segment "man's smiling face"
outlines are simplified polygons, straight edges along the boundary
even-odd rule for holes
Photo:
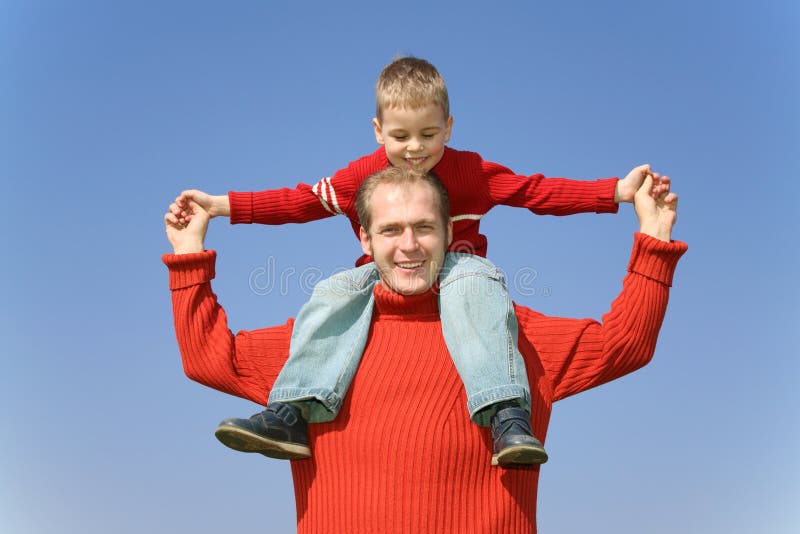
[[[442,220],[436,190],[424,181],[411,184],[379,184],[372,193],[370,200],[371,223],[368,231],[361,227],[360,236],[363,251],[373,257],[383,283],[395,292],[406,295],[420,294],[430,289],[436,281],[443,265],[446,250],[452,238],[452,225],[449,220]]]

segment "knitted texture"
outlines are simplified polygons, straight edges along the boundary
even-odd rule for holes
[[[451,251],[473,253],[485,258],[487,249],[487,238],[480,233],[480,220],[493,206],[502,205],[526,208],[537,214],[566,215],[589,212],[614,213],[619,209],[613,198],[618,178],[584,181],[561,178],[545,178],[541,173],[528,176],[519,175],[499,164],[484,161],[478,154],[446,147],[443,157],[433,169],[448,191],[451,207],[451,217],[454,224]],[[387,167],[389,163],[384,148],[380,149],[351,163],[345,168],[311,186],[301,183],[294,189],[284,188],[259,192],[228,192],[231,209],[230,223],[255,223],[268,224],[303,223],[339,214],[347,216],[357,238],[359,226],[355,205],[355,196],[360,185],[368,176]],[[356,263],[361,265],[371,260],[363,255]]]
[[[309,426],[313,459],[292,462],[299,533],[418,533],[514,534],[536,532],[536,498],[539,469],[510,470],[490,466],[491,442],[489,431],[470,422],[464,390],[442,338],[435,293],[406,297],[387,291],[379,283],[374,290],[376,305],[366,350],[336,421]],[[524,356],[533,397],[532,426],[537,437],[544,441],[553,402],[631,372],[650,361],[668,300],[668,280],[686,245],[679,242],[665,243],[638,233],[623,289],[601,321],[549,317],[521,306],[515,307],[520,326],[519,347]],[[288,352],[293,320],[279,326],[234,334],[228,328],[226,317],[208,283],[213,272],[214,252],[182,256],[165,255],[163,259],[170,270],[176,332],[186,375],[202,384],[263,404]]]

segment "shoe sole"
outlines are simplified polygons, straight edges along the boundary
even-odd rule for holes
[[[221,443],[230,448],[241,452],[254,453],[259,453],[268,457],[279,459],[306,459],[312,457],[308,446],[270,439],[263,436],[235,427],[219,426],[215,432],[215,436]]]
[[[511,446],[492,456],[491,465],[507,467],[540,465],[548,461],[548,455],[544,450],[524,445]]]

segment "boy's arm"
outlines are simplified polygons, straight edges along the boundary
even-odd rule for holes
[[[358,188],[365,178],[387,166],[388,162],[384,149],[381,147],[373,152],[349,163],[346,167],[335,172],[333,176],[324,178],[313,185],[299,184],[293,189],[286,188],[256,192],[229,192],[231,223],[252,223],[269,224],[302,223],[337,215],[346,215],[357,230],[357,217],[354,206],[355,198]]]
[[[527,176],[514,174],[511,170],[501,165],[489,162],[482,162],[482,172],[485,177],[491,204],[527,208],[538,215],[568,215],[580,213],[617,213],[618,205],[615,200],[618,178],[597,179],[593,181],[562,178],[547,178],[541,174]]]
[[[255,192],[240,192],[230,191],[227,197],[229,201],[231,224],[248,224],[253,223],[274,225],[290,223],[302,223],[325,218],[340,214],[345,214],[344,207],[355,194],[344,180],[332,178],[323,178],[313,186],[301,183],[293,189],[285,188]]]
[[[231,224],[254,223],[274,225],[290,223],[302,223],[325,218],[335,215],[346,215],[357,228],[357,217],[354,206],[354,201],[357,190],[362,181],[371,174],[386,167],[389,162],[382,147],[374,152],[349,163],[347,167],[338,171],[331,177],[323,178],[313,185],[301,183],[294,188],[283,188],[253,192],[243,192],[231,191],[226,195],[212,195],[196,190],[184,191],[175,202],[179,209],[183,210],[189,201],[194,201],[208,211],[211,216],[229,216]],[[182,224],[188,220],[181,219]],[[181,217],[180,212],[176,216]]]
[[[231,191],[226,195],[213,195],[197,190],[185,190],[175,200],[173,213],[179,222],[186,224],[192,219],[188,207],[190,202],[194,202],[205,209],[211,217],[228,216],[232,224],[241,223],[281,224],[288,223],[300,223],[325,218],[336,214],[336,203],[332,202],[334,209],[326,209],[325,194],[329,191],[325,186],[331,179],[324,179],[314,186],[300,184],[294,189],[285,188],[255,192],[239,192]],[[320,190],[320,184],[324,184],[319,195],[314,192]]]
[[[547,178],[540,174],[529,176],[517,175],[505,167],[493,163],[483,162],[483,172],[488,178],[489,195],[493,203],[497,204],[528,208],[534,213],[542,215],[567,215],[590,212],[601,213],[616,213],[619,202],[633,202],[634,195],[649,174],[655,178],[651,193],[654,198],[669,191],[669,179],[652,173],[648,164],[638,166],[633,169],[622,179],[613,178],[590,181],[561,178]]]

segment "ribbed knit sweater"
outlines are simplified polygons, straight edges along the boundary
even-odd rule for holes
[[[375,288],[375,310],[366,349],[338,417],[333,422],[309,425],[313,459],[292,462],[299,533],[389,534],[394,533],[518,534],[536,532],[536,498],[539,468],[518,470],[490,467],[491,441],[489,430],[470,423],[463,386],[443,341],[435,293],[401,297],[378,284]],[[666,243],[637,233],[622,291],[601,321],[549,317],[522,306],[515,307],[519,323],[519,347],[524,357],[534,398],[532,420],[535,435],[544,440],[553,402],[615,379],[644,365],[651,359],[667,304],[669,288],[676,263],[687,247],[681,242]],[[288,356],[293,320],[279,326],[233,334],[211,288],[216,254],[211,252],[163,256],[169,270],[176,332],[186,376],[210,387],[264,404],[271,386]]]
[[[616,213],[619,205],[613,201],[617,178],[612,178],[584,181],[561,178],[545,178],[541,173],[528,176],[519,175],[499,164],[484,161],[477,153],[461,151],[446,147],[442,159],[433,169],[448,191],[453,223],[453,240],[449,250],[476,254],[486,258],[487,238],[479,232],[480,220],[493,206],[502,205],[526,208],[537,214],[566,215],[588,212],[605,213]],[[231,223],[257,223],[266,224],[303,223],[339,214],[347,216],[357,238],[359,226],[355,205],[355,197],[360,184],[370,175],[390,165],[383,147],[372,153],[352,162],[345,168],[311,186],[301,183],[294,189],[285,188],[258,192],[229,192]],[[361,265],[371,260],[363,255],[355,264]]]

